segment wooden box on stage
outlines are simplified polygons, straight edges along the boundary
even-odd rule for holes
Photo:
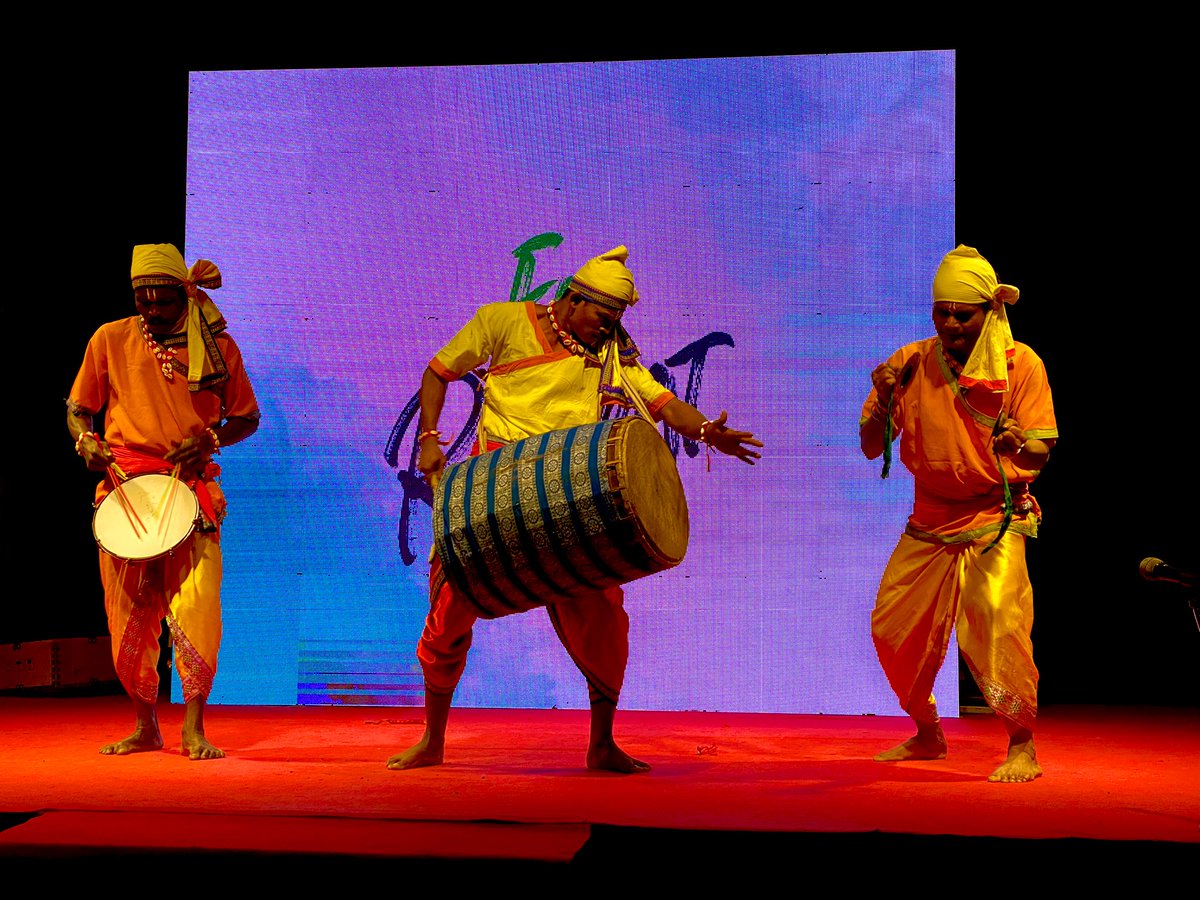
[[[52,689],[98,685],[115,682],[117,678],[111,656],[110,639],[106,636],[99,638],[75,638],[34,641],[0,645],[0,691],[31,689]]]

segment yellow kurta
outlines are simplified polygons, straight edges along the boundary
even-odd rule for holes
[[[552,349],[536,320],[537,306],[531,302],[501,302],[483,306],[428,365],[444,379],[454,380],[490,360],[480,424],[488,449],[547,432],[597,422],[601,366],[563,349]],[[616,587],[547,606],[548,614],[563,645],[588,682],[590,702],[618,702],[628,658],[628,620],[621,587]],[[452,694],[464,670],[478,612],[442,574],[440,562],[435,558],[431,570],[431,607],[417,650],[429,693]],[[639,364],[620,366],[620,386],[625,392],[636,391],[652,415],[675,397]]]
[[[552,349],[536,320],[537,306],[531,302],[500,302],[482,306],[473,317],[428,364],[441,377],[452,381],[489,361],[480,426],[489,441],[509,443],[531,436],[598,421],[597,402],[601,373],[600,365],[559,347]],[[655,381],[647,369],[636,363],[620,366],[620,387],[627,392],[636,391],[654,415],[675,395]]]

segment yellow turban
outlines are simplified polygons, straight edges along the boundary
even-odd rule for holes
[[[999,284],[997,276],[991,264],[974,248],[960,244],[956,249],[945,255],[935,275],[933,283],[933,302],[981,303],[999,300],[1007,304],[1016,303],[1020,292],[1015,286]]]
[[[635,304],[639,298],[635,287],[632,273],[625,265],[629,250],[622,245],[590,260],[579,269],[572,278],[570,287],[595,302],[618,311]]]
[[[1020,291],[1015,286],[1000,283],[992,266],[975,248],[960,245],[944,257],[933,279],[933,301],[972,304],[989,304],[980,336],[958,379],[959,385],[967,389],[978,384],[993,392],[1005,392],[1008,385],[1008,361],[1016,351],[1005,307],[1018,301]]]
[[[195,391],[201,387],[221,382],[227,378],[225,364],[213,336],[225,327],[223,316],[202,288],[219,289],[223,284],[218,266],[208,260],[200,259],[189,268],[176,247],[169,243],[134,246],[131,267],[132,288],[157,285],[178,285],[184,288],[188,298],[187,311],[187,339],[189,366],[189,389]]]

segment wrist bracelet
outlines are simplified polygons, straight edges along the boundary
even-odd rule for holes
[[[714,424],[711,420],[705,420],[699,427],[698,442],[702,443],[711,444],[711,439],[707,434],[708,428]]]
[[[436,439],[441,437],[441,432],[435,429],[431,429],[420,433],[417,438],[417,442],[419,443],[423,442],[426,438],[433,437]],[[439,445],[444,442],[438,440]]]
[[[77,438],[75,444],[75,452],[82,457],[81,448],[82,441],[86,437],[92,437],[99,443],[101,439],[97,433],[89,431],[83,431]]]
[[[206,431],[212,439],[214,445],[213,450],[214,453],[220,453],[220,449],[221,445],[220,440],[214,428],[210,427],[206,427]]]

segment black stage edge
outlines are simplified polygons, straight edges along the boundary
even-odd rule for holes
[[[0,849],[0,868],[9,880],[21,874],[45,873],[55,862],[70,863],[55,880],[79,878],[80,885],[101,877],[127,878],[132,874],[180,874],[215,867],[224,876],[239,873],[269,876],[276,887],[320,875],[358,878],[375,876],[442,877],[457,885],[495,883],[495,879],[531,879],[536,882],[609,876],[614,889],[628,890],[642,883],[704,886],[715,891],[735,877],[747,885],[766,879],[830,881],[837,878],[860,885],[902,885],[917,877],[994,876],[1007,872],[1026,884],[1039,881],[1049,884],[1067,878],[1073,888],[1109,885],[1115,876],[1136,874],[1156,880],[1192,874],[1199,857],[1196,845],[1165,842],[1076,839],[1028,839],[882,833],[779,832],[661,829],[595,824],[580,851],[570,861],[416,856],[387,856],[346,853],[315,854],[286,852],[179,850],[52,846],[18,854]],[[0,813],[0,831],[28,821],[38,813]]]

